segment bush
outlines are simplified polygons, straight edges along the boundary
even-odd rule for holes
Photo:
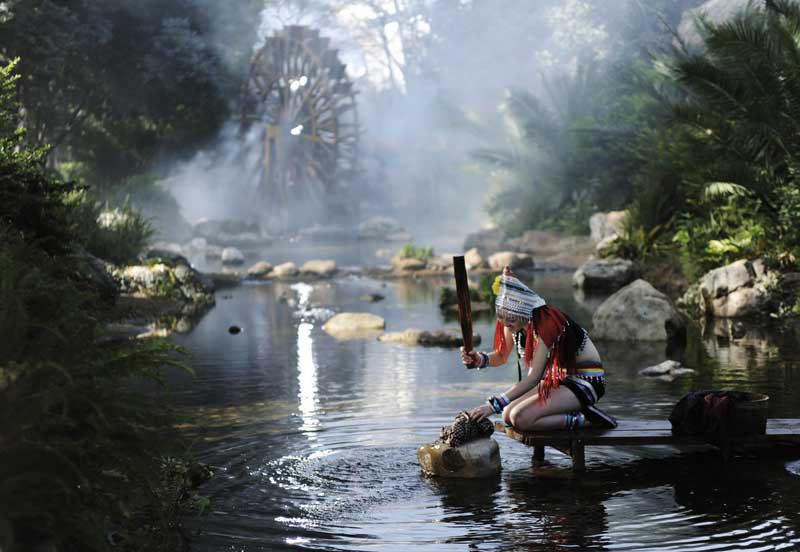
[[[109,208],[108,203],[104,207],[88,195],[85,190],[69,193],[65,199],[73,226],[73,233],[77,242],[93,255],[117,265],[131,264],[148,244],[154,232],[151,223],[126,203],[117,208]]]
[[[412,258],[426,261],[432,258],[434,254],[432,246],[417,246],[411,243],[405,243],[400,249],[397,254],[398,257],[403,258]]]

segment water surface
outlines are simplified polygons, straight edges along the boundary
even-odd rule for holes
[[[724,464],[715,452],[705,449],[678,451],[670,447],[587,448],[587,475],[574,477],[569,458],[548,449],[547,464],[533,469],[530,448],[499,435],[503,470],[499,477],[480,481],[432,480],[421,475],[415,454],[418,445],[433,441],[458,411],[479,405],[485,397],[505,390],[517,377],[515,364],[479,371],[463,369],[456,350],[408,347],[369,340],[337,341],[320,328],[332,312],[365,311],[385,317],[388,331],[457,327],[457,321],[443,317],[437,306],[439,286],[450,282],[431,279],[385,282],[350,276],[315,284],[259,283],[217,293],[217,304],[190,333],[175,338],[193,351],[194,380],[178,375],[171,381],[198,459],[219,469],[218,475],[201,489],[211,500],[211,513],[187,520],[194,551],[353,550],[771,550],[800,548],[800,454],[782,449]],[[708,388],[731,388],[769,393],[772,417],[800,417],[799,365],[795,338],[724,325],[692,338],[684,351],[666,351],[664,345],[598,344],[608,371],[608,392],[601,403],[618,418],[664,418],[686,390]],[[541,273],[528,280],[541,295],[589,327],[596,301],[583,301],[570,287],[571,273]],[[668,353],[699,372],[672,383],[643,379],[637,371],[667,358]],[[492,320],[477,320],[476,327],[488,348],[493,328]],[[385,300],[372,303],[361,298],[370,292],[384,295]],[[226,332],[233,323],[245,329],[239,336]]]

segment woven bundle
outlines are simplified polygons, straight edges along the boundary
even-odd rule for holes
[[[442,427],[438,441],[453,447],[457,447],[476,439],[489,437],[494,432],[494,427],[492,423],[488,418],[484,418],[478,422],[471,420],[466,411],[462,411],[455,417],[455,421],[448,427]]]

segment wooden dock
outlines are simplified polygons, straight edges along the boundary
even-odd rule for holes
[[[571,431],[564,430],[548,432],[525,432],[516,430],[499,421],[494,422],[496,431],[504,434],[526,445],[533,447],[533,461],[544,461],[546,445],[572,457],[573,470],[580,472],[585,471],[585,447],[590,446],[691,445],[709,445],[702,436],[676,436],[672,434],[670,421],[664,420],[643,420],[619,420],[617,429],[587,429]],[[792,443],[800,446],[800,419],[768,419],[765,434],[733,438],[721,449],[725,458],[730,457],[732,448],[771,443]]]

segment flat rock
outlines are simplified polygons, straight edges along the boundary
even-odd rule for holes
[[[495,271],[501,271],[506,265],[512,269],[519,269],[528,268],[532,269],[534,266],[534,261],[530,254],[508,251],[496,252],[488,258],[488,263],[490,268]]]
[[[263,278],[269,274],[274,268],[272,264],[268,262],[264,261],[259,261],[259,262],[250,267],[247,271],[247,276],[253,278]]]
[[[500,471],[501,467],[499,447],[496,441],[490,438],[481,438],[455,448],[442,443],[425,444],[419,447],[417,451],[417,457],[422,471],[429,475],[451,478],[483,478],[497,475]]]
[[[304,263],[300,269],[300,272],[324,278],[330,277],[337,272],[337,266],[335,260],[309,260]]]
[[[392,260],[392,269],[399,272],[413,272],[425,269],[427,265],[426,261],[417,258],[401,257],[394,257]]]
[[[334,337],[341,339],[353,339],[374,337],[382,333],[385,327],[385,320],[381,317],[370,313],[360,312],[346,312],[337,314],[332,317],[323,325],[322,329]]]
[[[680,362],[672,360],[665,360],[665,361],[657,365],[645,368],[639,371],[639,375],[648,376],[659,376],[669,374],[673,370],[680,368]]]
[[[291,262],[287,262],[275,266],[269,274],[269,277],[274,278],[288,278],[293,277],[299,274],[299,270],[295,263]]]
[[[593,316],[593,330],[591,334],[593,338],[623,341],[667,341],[685,334],[686,322],[667,297],[644,280],[638,279],[619,290],[605,300],[597,309]]]
[[[411,328],[401,332],[389,332],[382,334],[378,337],[379,342],[392,343],[416,346],[441,347],[451,348],[460,347],[463,343],[460,330],[440,330],[428,331]],[[476,334],[472,336],[475,347],[481,343],[481,336]]]

